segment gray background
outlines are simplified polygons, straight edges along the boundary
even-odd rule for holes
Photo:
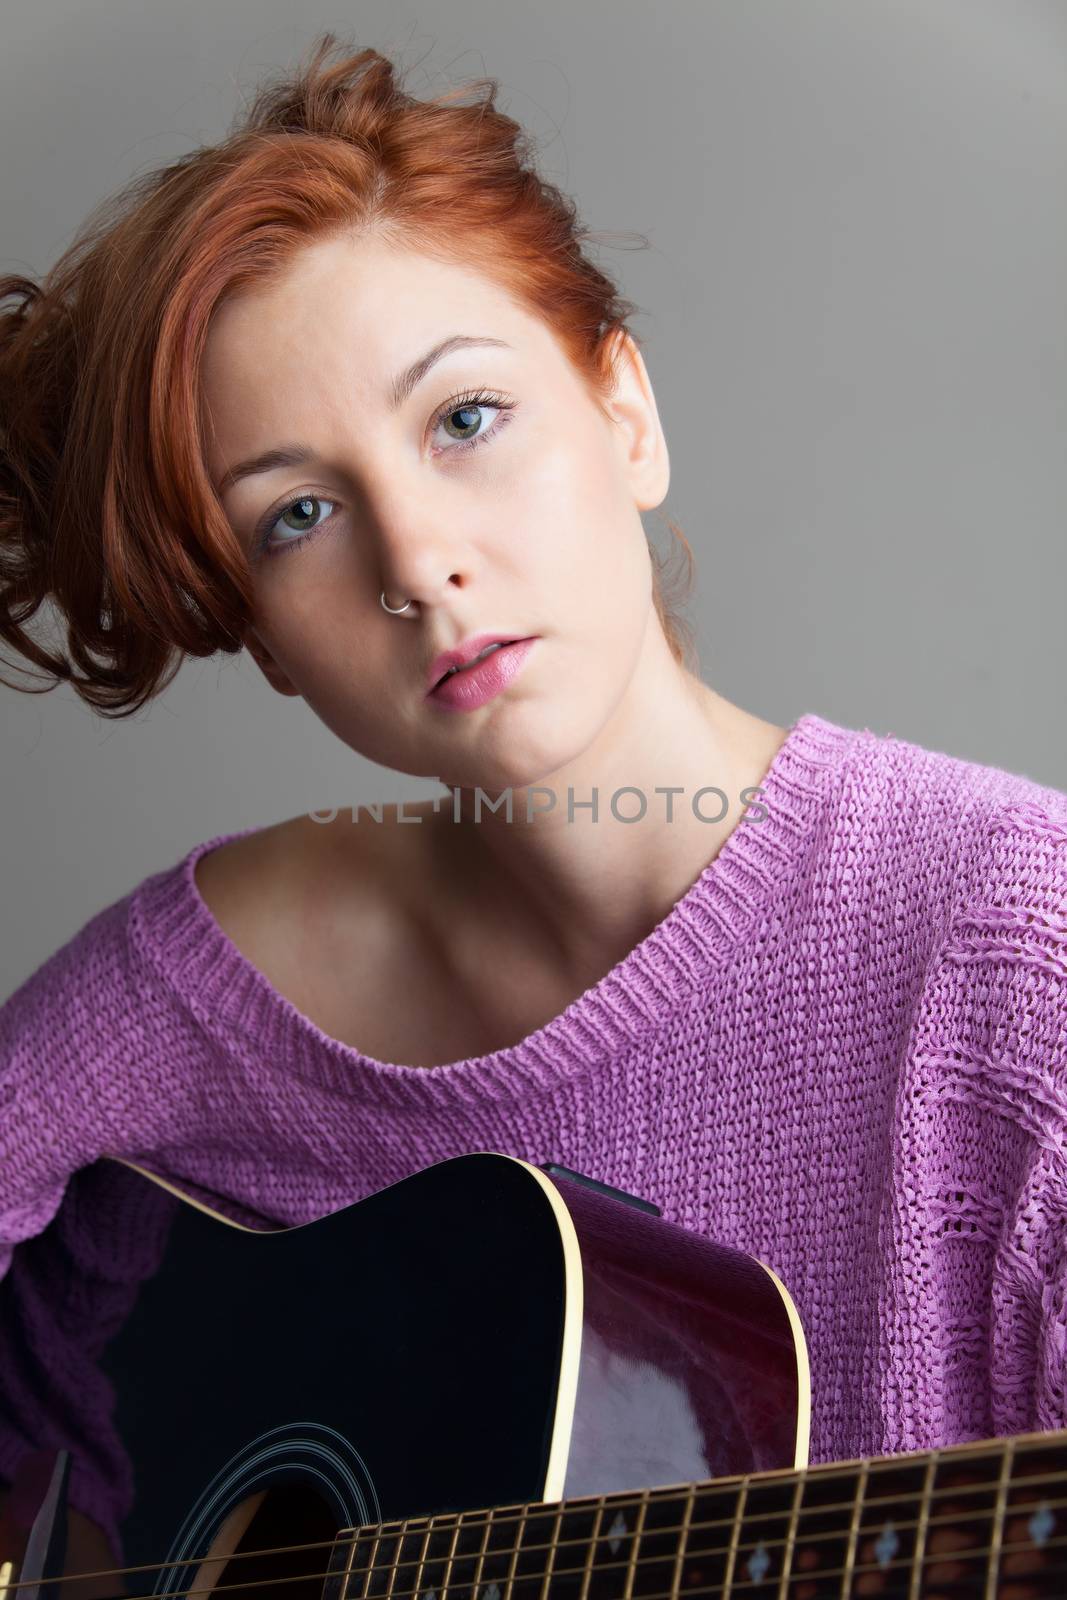
[[[671,453],[673,482],[663,511],[683,527],[699,568],[691,606],[704,678],[728,698],[784,727],[806,710],[1067,788],[1067,750],[1063,736],[1067,378],[1067,2],[1059,0],[565,0],[335,5],[274,0],[4,0],[0,16],[0,272],[44,273],[92,207],[134,175],[220,137],[263,75],[297,61],[323,27],[394,56],[420,98],[479,75],[500,80],[499,103],[539,138],[542,170],[575,197],[587,227],[648,237],[650,248],[602,247],[597,256],[632,300]],[[7,994],[98,910],[205,838],[321,807],[432,795],[437,785],[375,766],[345,748],[300,700],[276,695],[247,656],[186,663],[172,687],[137,718],[105,723],[64,687],[38,697],[0,686],[5,913],[0,931],[0,995]],[[666,527],[651,513],[645,524],[665,550]]]

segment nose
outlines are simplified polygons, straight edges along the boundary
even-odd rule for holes
[[[406,545],[396,541],[389,556],[380,561],[381,582],[379,600],[380,607],[395,620],[418,620],[427,608],[447,603],[449,595],[466,587],[472,577],[472,564],[465,551],[454,548],[458,541],[425,537],[421,539],[413,538]]]
[[[384,612],[396,621],[417,621],[425,612],[426,607],[441,605],[450,589],[463,589],[466,581],[460,572],[453,572],[443,583],[411,584],[402,593],[400,584],[395,583],[380,590],[379,604]]]
[[[379,583],[377,599],[381,610],[394,621],[416,621],[427,607],[445,603],[451,590],[462,590],[471,580],[475,559],[459,506],[444,505],[439,484],[429,490],[418,482],[402,481],[394,469],[389,479],[367,488],[364,508],[376,547]]]

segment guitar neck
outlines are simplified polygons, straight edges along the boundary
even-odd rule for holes
[[[888,1592],[918,1596],[951,1566],[954,1594],[995,1595],[999,1573],[1039,1564],[1051,1595],[1064,1593],[1057,1576],[1067,1570],[1067,1437],[1067,1433],[1042,1433],[918,1453],[564,1501],[419,1517],[341,1532],[335,1544],[328,1593],[340,1600],[550,1600],[670,1600],[687,1592],[716,1595],[850,1597],[865,1574],[890,1578]]]

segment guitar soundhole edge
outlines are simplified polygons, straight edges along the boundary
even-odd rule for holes
[[[340,1528],[334,1513],[321,1496],[307,1483],[282,1484],[268,1489],[224,1569],[210,1590],[211,1595],[237,1585],[284,1582],[285,1600],[321,1600],[333,1542]],[[309,1545],[317,1548],[284,1550],[280,1553],[257,1555],[261,1551],[277,1551],[279,1547]]]

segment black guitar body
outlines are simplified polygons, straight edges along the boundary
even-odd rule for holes
[[[163,1261],[100,1362],[116,1389],[118,1429],[134,1466],[136,1503],[122,1530],[125,1564],[154,1570],[115,1581],[114,1594],[169,1596],[269,1583],[288,1600],[383,1592],[390,1571],[380,1552],[353,1589],[354,1540],[338,1534],[411,1517],[534,1504],[807,1464],[808,1364],[798,1321],[786,1291],[762,1264],[681,1229],[615,1192],[504,1155],[481,1153],[441,1162],[305,1227],[266,1232],[236,1226],[154,1175],[123,1162],[131,1185],[156,1184],[180,1196]]]

